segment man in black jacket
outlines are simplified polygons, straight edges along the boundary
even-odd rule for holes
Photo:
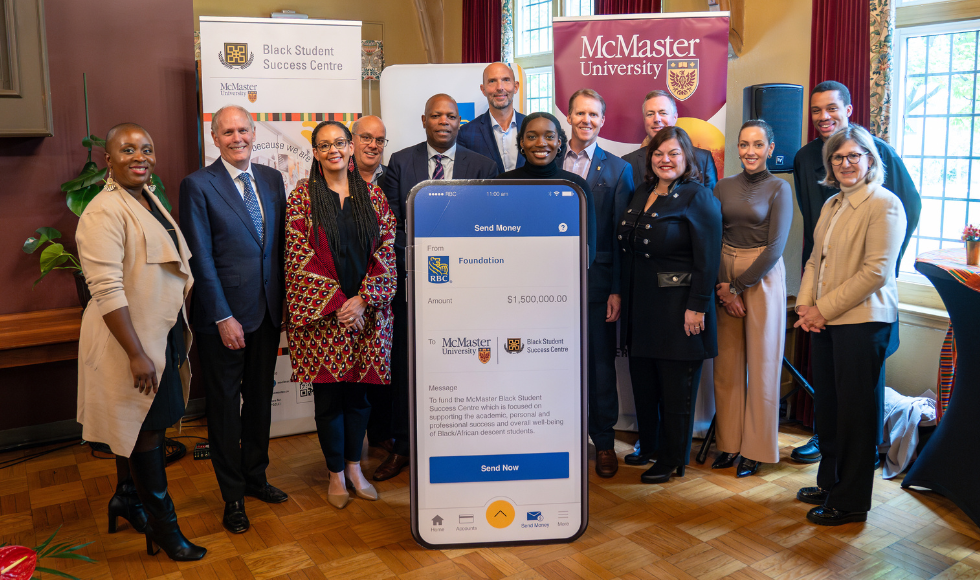
[[[410,451],[408,381],[408,313],[405,290],[406,276],[405,261],[407,201],[412,188],[421,182],[431,179],[490,179],[497,175],[497,164],[492,160],[456,143],[460,120],[456,101],[447,94],[436,94],[427,101],[422,121],[427,140],[394,153],[390,158],[383,186],[389,206],[397,220],[395,247],[398,276],[398,290],[393,300],[394,330],[392,350],[392,389],[393,403],[392,420],[393,450],[374,472],[373,479],[379,482],[394,477],[408,464]]]
[[[654,90],[647,94],[643,103],[644,128],[648,136],[648,143],[662,128],[675,125],[678,117],[676,102],[668,91],[661,90]],[[699,171],[701,183],[711,190],[718,181],[717,170],[711,153],[707,150],[695,147],[695,164]],[[638,189],[642,189],[646,174],[646,161],[647,147],[643,146],[637,150],[621,157],[632,166],[634,179]]]
[[[813,249],[813,233],[822,208],[826,201],[840,191],[819,184],[827,176],[822,155],[823,143],[835,132],[847,126],[853,110],[850,93],[846,86],[836,81],[823,81],[811,90],[809,113],[817,134],[816,138],[797,151],[794,162],[794,181],[798,204],[803,218],[803,231],[804,239],[802,260],[805,267]],[[882,186],[896,195],[904,207],[907,220],[906,230],[896,266],[896,277],[912,234],[917,226],[921,210],[921,198],[902,160],[894,149],[881,139],[874,137],[874,142],[885,170],[885,180]],[[805,445],[794,449],[791,456],[794,460],[806,463],[814,463],[821,459],[817,432]],[[885,370],[883,365],[876,393],[879,401],[878,435],[880,440],[883,429],[883,403]],[[885,355],[889,356],[899,348],[897,321],[891,333],[891,341]]]

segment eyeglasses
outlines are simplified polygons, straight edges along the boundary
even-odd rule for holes
[[[679,151],[674,151],[664,154],[658,151],[652,152],[652,158],[658,161],[662,160],[666,157],[670,157],[670,160],[675,161],[683,157],[683,153]]]
[[[316,150],[322,153],[327,153],[333,146],[339,150],[344,149],[350,142],[346,139],[342,138],[332,142],[323,141],[314,146]]]
[[[378,147],[382,148],[386,146],[389,140],[383,137],[379,137],[375,138],[369,135],[358,134],[357,136],[362,142],[366,143],[375,142]]]
[[[842,165],[844,159],[846,158],[849,164],[852,165],[857,164],[863,156],[870,154],[866,152],[862,153],[851,153],[844,156],[834,154],[831,158],[832,165],[837,166]]]

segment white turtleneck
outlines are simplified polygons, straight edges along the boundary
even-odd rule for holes
[[[832,233],[838,220],[845,209],[850,206],[849,199],[853,194],[866,188],[867,184],[863,179],[856,186],[841,186],[841,192],[843,195],[839,206],[833,216],[823,241],[820,265],[818,270],[818,274],[816,294],[816,300],[822,296],[824,286],[823,281],[826,264],[826,259],[828,252]]]

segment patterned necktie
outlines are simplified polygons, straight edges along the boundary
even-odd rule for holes
[[[441,161],[447,157],[445,156],[437,154],[432,157],[436,160],[436,165],[433,172],[432,179],[435,180],[440,180],[445,178],[444,168]]]
[[[256,195],[251,183],[250,177],[248,173],[240,173],[237,179],[244,185],[244,199],[246,207],[259,235],[260,241],[264,246],[264,224]]]

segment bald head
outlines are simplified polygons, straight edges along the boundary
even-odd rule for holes
[[[381,162],[386,141],[386,130],[384,124],[380,118],[374,115],[361,117],[352,126],[354,154],[358,167],[367,182],[373,182],[373,176]]]
[[[513,99],[519,89],[519,82],[515,77],[513,69],[507,64],[500,62],[496,62],[487,66],[483,72],[483,83],[480,87],[481,91],[487,99],[493,114],[501,116],[506,120],[510,115],[513,109]]]
[[[117,139],[124,134],[132,130],[139,131],[149,136],[147,131],[138,124],[129,122],[121,123],[111,128],[108,132],[105,139],[107,145]]]
[[[446,94],[436,94],[429,98],[425,107],[425,113],[422,118],[423,126],[425,130],[428,144],[441,153],[450,148],[455,144],[460,122],[457,103],[452,97]]]

